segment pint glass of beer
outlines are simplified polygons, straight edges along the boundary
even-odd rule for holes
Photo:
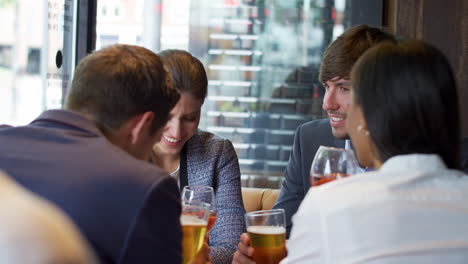
[[[185,186],[182,191],[181,198],[182,201],[197,201],[206,203],[210,205],[210,213],[208,221],[207,232],[208,233],[214,225],[216,220],[216,201],[213,188],[209,186],[197,185],[193,185],[189,186]]]
[[[248,233],[251,240],[251,247],[255,248],[253,259],[257,264],[278,264],[286,255],[285,242],[286,238],[285,217],[284,209],[275,209],[273,210],[268,210],[251,212],[246,214],[245,215],[246,224]]]
[[[196,255],[203,244],[206,231],[207,227],[208,218],[210,210],[210,206],[209,204],[196,201],[182,201],[182,207],[181,222],[183,235],[182,244],[182,248],[183,264],[190,263]]]

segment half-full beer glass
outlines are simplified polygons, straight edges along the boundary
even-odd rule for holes
[[[285,217],[284,209],[275,209],[273,210],[268,210],[251,212],[246,214],[245,215],[246,224],[248,233],[251,240],[251,247],[255,248],[253,259],[257,264],[278,264],[286,255],[285,242],[286,238]]]
[[[203,244],[206,231],[207,227],[207,222],[210,210],[210,205],[206,203],[194,201],[182,201],[182,207],[181,222],[183,235],[182,246],[183,264],[190,263],[196,255]]]
[[[209,186],[195,185],[185,186],[182,191],[181,198],[182,201],[197,201],[206,203],[210,205],[210,213],[209,217],[208,222],[207,232],[209,232],[214,225],[216,220],[217,213],[216,212],[216,201],[213,188]]]

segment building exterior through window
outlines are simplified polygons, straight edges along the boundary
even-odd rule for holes
[[[117,43],[124,43],[144,46],[156,52],[171,48],[188,50],[203,62],[209,78],[208,96],[203,107],[200,128],[231,140],[237,152],[241,169],[243,186],[279,188],[290,155],[295,131],[301,123],[325,117],[321,108],[324,90],[318,79],[318,74],[322,53],[331,41],[352,25],[364,23],[379,26],[381,22],[382,1],[368,0],[353,1],[349,0],[97,0],[88,2],[96,5],[95,45],[96,49]],[[3,84],[0,90],[0,123],[19,125],[31,122],[42,110],[61,107],[72,76],[76,51],[74,44],[86,35],[77,35],[77,6],[84,6],[76,0],[0,0],[0,19],[2,30],[0,37],[0,80]]]

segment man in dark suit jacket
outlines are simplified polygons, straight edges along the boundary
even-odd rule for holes
[[[351,85],[350,78],[350,73],[353,65],[363,53],[372,47],[386,41],[395,42],[395,37],[379,29],[364,25],[360,25],[349,29],[329,45],[324,53],[320,69],[319,78],[325,88],[325,93],[322,107],[328,114],[328,119],[311,121],[299,127],[296,132],[295,139],[289,162],[285,172],[285,180],[274,208],[282,208],[286,211],[287,231],[288,237],[292,226],[291,218],[295,213],[310,187],[310,172],[311,164],[319,145],[341,147],[345,147],[345,140],[349,138],[345,128],[345,124],[350,98]]]
[[[295,213],[310,187],[310,170],[312,162],[316,152],[321,145],[345,148],[345,140],[334,137],[331,128],[329,119],[320,119],[311,121],[301,125],[296,130],[293,147],[287,167],[285,171],[285,177],[280,194],[275,204],[274,208],[281,208],[285,209],[287,224],[288,235],[292,225],[291,218]]]
[[[291,218],[295,213],[310,187],[310,172],[311,164],[319,145],[345,147],[345,141],[348,137],[345,127],[345,122],[347,110],[350,100],[350,94],[351,84],[349,76],[353,65],[362,54],[370,48],[384,41],[394,42],[395,38],[390,34],[386,33],[379,29],[360,24],[350,29],[345,32],[329,45],[324,53],[320,69],[319,78],[325,88],[325,93],[322,107],[328,114],[329,119],[315,120],[301,125],[296,131],[293,148],[285,173],[285,179],[282,186],[281,191],[274,208],[281,208],[285,210],[288,237],[292,226]],[[252,263],[253,248],[250,247],[250,240],[247,235],[243,233],[232,263]]]
[[[181,263],[181,230],[179,218],[181,209],[177,184],[167,173],[147,162],[153,145],[161,138],[161,129],[167,121],[169,112],[180,97],[166,83],[166,75],[159,57],[145,48],[127,45],[115,45],[93,53],[82,60],[76,69],[71,89],[68,94],[64,110],[46,111],[30,124],[22,127],[0,127],[0,166],[24,187],[54,203],[70,216],[95,250],[102,263]]]

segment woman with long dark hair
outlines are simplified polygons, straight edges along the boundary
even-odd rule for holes
[[[448,61],[438,49],[421,41],[411,40],[396,44],[387,43],[371,48],[356,63],[351,74],[352,91],[346,126],[361,165],[377,168],[372,172],[363,173],[310,189],[293,220],[294,224],[288,246],[289,253],[287,262],[296,263],[468,263],[468,176],[459,170],[460,126],[456,84]]]

